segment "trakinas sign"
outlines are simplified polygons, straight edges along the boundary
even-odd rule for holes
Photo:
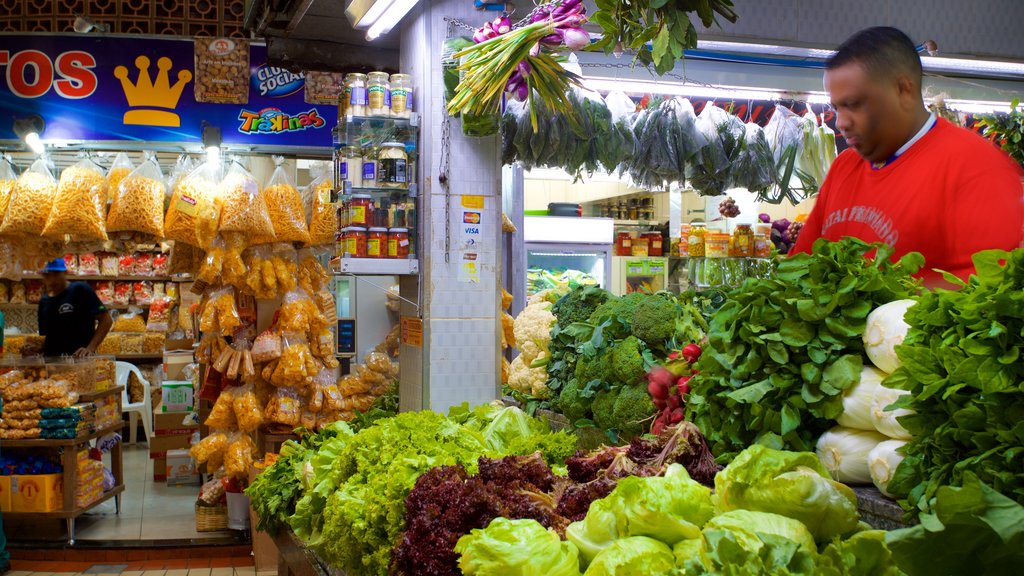
[[[225,144],[331,147],[330,131],[337,122],[334,106],[315,106],[304,103],[304,75],[267,65],[264,45],[250,46],[250,87],[248,103],[241,105],[198,103],[195,99],[194,49],[192,40],[156,39],[121,36],[75,36],[18,34],[0,37],[0,140],[15,140],[13,120],[36,113],[46,121],[43,140],[100,141],[132,140],[166,142],[200,143],[202,122],[220,127]]]

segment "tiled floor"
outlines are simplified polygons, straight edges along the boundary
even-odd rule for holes
[[[163,482],[157,483],[153,481],[153,460],[149,458],[148,447],[143,442],[124,447],[124,467],[125,489],[123,495],[120,515],[115,514],[115,501],[109,500],[78,519],[76,525],[76,540],[151,540],[201,538],[210,538],[233,534],[230,532],[196,532],[194,506],[199,486],[169,487]]]

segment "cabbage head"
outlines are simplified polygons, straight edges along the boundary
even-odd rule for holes
[[[804,524],[817,542],[822,543],[857,530],[859,519],[856,496],[850,488],[832,480],[816,455],[808,452],[792,452],[775,450],[759,445],[753,445],[739,454],[734,461],[716,476],[714,502],[719,513],[740,509],[774,513],[797,520]]]
[[[585,576],[667,576],[674,573],[675,563],[672,550],[665,543],[643,536],[627,537],[613,542],[598,554],[585,573]]]
[[[705,527],[702,549],[698,555],[688,554],[684,546],[691,546],[685,541],[679,544],[675,552],[678,567],[684,575],[745,576],[838,576],[842,573],[820,573],[816,568],[816,553],[805,549],[789,538],[767,533],[753,533],[759,542],[756,546],[752,546],[747,534],[726,528],[715,528]]]
[[[746,548],[757,551],[764,545],[761,536],[765,534],[786,538],[799,545],[801,549],[813,554],[818,551],[813,537],[806,527],[799,521],[777,514],[745,510],[734,510],[715,517],[705,526],[705,530],[728,530],[734,533],[738,542]]]
[[[485,529],[475,529],[469,534],[460,538],[454,550],[460,555],[459,566],[465,576],[580,576],[577,548],[571,543],[562,541],[556,532],[546,529],[534,520],[510,520],[506,518],[496,518]]]

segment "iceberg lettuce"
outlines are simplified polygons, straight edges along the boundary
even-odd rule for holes
[[[465,576],[580,576],[578,552],[573,543],[561,541],[556,531],[546,529],[534,520],[511,520],[504,518],[496,518],[485,529],[475,529],[469,534],[459,539],[454,550],[460,555],[459,566]]]
[[[612,543],[598,554],[585,573],[585,576],[666,576],[674,572],[675,564],[672,550],[663,542],[643,536],[636,536],[621,539]]]

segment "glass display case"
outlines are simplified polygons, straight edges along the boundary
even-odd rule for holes
[[[639,257],[615,256],[613,260],[613,281],[611,291],[615,294],[620,296],[634,292],[652,293],[668,289],[668,259],[664,257]]]
[[[611,219],[563,217],[525,217],[524,222],[524,233],[526,257],[526,295],[563,284],[574,283],[592,283],[607,289],[611,286],[613,225]]]

